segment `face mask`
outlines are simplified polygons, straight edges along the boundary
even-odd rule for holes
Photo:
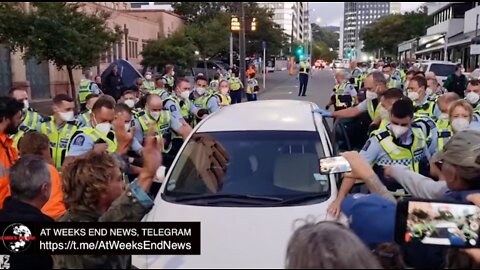
[[[372,100],[377,98],[378,96],[379,95],[375,92],[371,91],[366,91],[366,96],[367,100]]]
[[[388,120],[389,118],[389,113],[387,109],[386,109],[382,106],[380,110],[381,119],[384,119]]]
[[[59,112],[59,114],[60,118],[64,121],[71,121],[75,119],[73,111],[69,111],[71,112]]]
[[[196,92],[200,95],[203,95],[206,91],[206,89],[201,87],[197,87],[199,88],[196,88]]]
[[[181,92],[180,97],[185,100],[187,100],[189,98],[190,94],[191,94],[189,90]]]
[[[150,80],[151,80],[152,76],[151,75],[147,75],[146,74],[145,79]]]
[[[472,105],[476,105],[480,98],[480,95],[475,92],[469,92],[466,96],[465,98],[467,102],[471,104]]]
[[[459,132],[465,130],[469,127],[470,123],[468,119],[464,118],[456,118],[452,120],[451,124],[452,128],[455,132]]]
[[[158,120],[160,116],[161,112],[154,112],[150,111],[150,116],[156,120]]]
[[[126,132],[128,132],[130,128],[130,123],[125,123],[124,126]]]
[[[433,90],[430,88],[426,88],[426,94],[427,96],[431,96],[433,94]]]
[[[173,77],[175,75],[175,71],[172,71],[171,74]]]
[[[391,77],[390,76],[389,74],[384,74],[385,79],[387,80]]]
[[[24,108],[24,109],[28,109],[29,107],[29,101],[27,100],[23,100]]]
[[[112,126],[111,123],[106,122],[108,123],[103,123],[97,124],[95,128],[100,132],[106,135],[107,134],[110,132]]]
[[[226,95],[228,93],[229,89],[230,88],[221,88],[220,90],[221,94]]]
[[[362,72],[367,72],[367,68],[362,68],[362,70],[361,68]]]
[[[135,104],[135,101],[130,99],[129,100],[125,100],[125,104],[130,108],[134,108]]]
[[[439,119],[446,120],[450,119],[449,118],[449,117],[448,113],[441,113],[439,117]]]
[[[409,91],[407,95],[407,97],[413,101],[415,101],[419,99],[419,95],[418,93],[413,91]]]
[[[409,127],[401,126],[392,124],[390,128],[393,134],[396,138],[398,138],[405,134],[409,129]]]

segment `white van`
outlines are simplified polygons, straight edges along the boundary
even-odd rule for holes
[[[428,72],[434,72],[437,78],[438,83],[442,85],[449,75],[453,74],[455,72],[456,66],[457,64],[452,62],[444,61],[427,61],[421,63],[421,68],[425,73]]]

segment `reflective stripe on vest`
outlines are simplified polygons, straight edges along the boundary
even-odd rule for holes
[[[91,86],[93,83],[93,81],[84,79],[82,79],[79,86],[79,93],[78,91],[79,102],[82,104],[86,103],[86,97],[93,92],[91,90]]]
[[[241,86],[241,82],[240,82],[239,78],[238,78],[234,77],[236,78],[231,78],[230,81],[230,90],[232,91],[236,91],[240,90]]]
[[[212,96],[213,95],[202,95],[194,100],[194,106],[198,108],[199,109],[208,109],[207,106],[208,102]]]
[[[438,130],[443,130],[449,128],[449,127],[450,126],[449,119],[441,119],[439,118],[436,122],[436,123]]]
[[[160,96],[160,97],[164,95],[167,91],[164,89],[155,89],[151,91],[150,90],[150,94],[154,94]]]
[[[301,62],[300,63],[300,69],[299,73],[304,74],[308,74],[309,64],[303,61]]]
[[[62,127],[58,130],[54,120],[50,118],[50,121],[41,123],[40,129],[41,133],[45,134],[49,138],[50,144],[50,148],[53,162],[55,167],[60,170],[62,166],[64,159],[66,155],[68,146],[73,135],[74,135],[78,128],[77,126],[69,123],[64,123]]]
[[[103,133],[94,128],[90,127],[85,127],[87,128],[79,129],[86,135],[92,138],[94,142],[98,141],[99,139],[103,139],[107,144],[107,152],[110,153],[114,153],[117,149],[117,145],[116,138],[112,141]]]
[[[216,92],[214,95],[219,98],[220,104],[220,106],[227,106],[231,104],[231,97],[228,95],[223,95],[222,93]]]
[[[213,89],[214,90],[216,90],[218,88],[219,80],[212,80],[209,85],[209,87]]]
[[[347,85],[347,84],[345,81],[344,83],[335,85],[335,99],[336,101],[335,106],[337,107],[341,107],[346,108],[344,107],[349,107],[348,104],[345,103],[341,101],[341,97],[345,96],[344,95],[345,89]],[[352,105],[350,102],[350,106]]]
[[[377,106],[374,108],[373,100],[367,100],[367,105],[368,113],[372,121],[374,120],[382,114],[380,112],[381,106],[380,102],[378,102]],[[377,101],[379,100],[377,99],[376,99]]]
[[[171,113],[168,111],[162,111],[158,120],[157,122],[146,113],[142,116],[138,118],[138,120],[141,126],[144,135],[144,139],[147,136],[150,122],[154,122],[156,125],[155,136],[159,139],[163,139],[162,135],[166,134],[169,130],[171,125]],[[163,152],[168,153],[171,149],[171,144],[168,146],[164,146]]]
[[[389,156],[391,160],[377,160],[376,163],[381,166],[398,165],[404,165],[408,167],[413,171],[419,173],[419,162],[424,158],[423,154],[426,146],[426,139],[420,128],[412,128],[413,142],[410,149],[398,145],[393,142],[393,136],[390,131],[383,131],[375,135],[380,144],[382,148]]]
[[[12,147],[18,150],[18,144],[21,139],[26,133],[31,131],[35,131],[34,129],[30,129],[30,128],[22,124],[19,127],[18,132],[12,136],[10,138],[13,140]]]
[[[435,102],[430,101],[426,101],[425,103],[420,106],[417,106],[415,113],[415,114],[429,116],[429,117],[433,117],[434,115],[434,110]]]
[[[155,90],[155,83],[152,81],[146,81],[146,79],[143,83],[143,86],[146,91],[151,92]]]
[[[180,112],[183,118],[186,120],[189,118],[190,114],[190,103],[191,101],[189,99],[185,100],[183,106],[180,106],[180,103],[182,100],[176,96],[169,96],[166,100],[165,98],[164,104],[169,100],[170,100],[176,104],[180,109]]]
[[[85,112],[81,114],[80,115],[81,119],[83,119],[84,123],[88,124],[90,122],[91,118],[91,113],[92,112],[89,111]]]
[[[392,78],[391,77],[387,84],[387,87],[390,88],[397,88],[399,84],[398,85],[398,80],[396,80]]]
[[[22,123],[24,125],[31,129],[36,129],[41,119],[40,120],[40,115],[36,112],[29,109],[27,109],[24,113],[25,117]]]
[[[442,151],[445,145],[452,136],[453,134],[451,127],[449,127],[438,131],[438,151]]]

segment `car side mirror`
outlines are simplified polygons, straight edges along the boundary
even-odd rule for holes
[[[339,174],[344,173],[351,172],[351,167],[348,161],[342,156],[338,156],[334,157],[329,157],[323,158],[319,160],[320,168],[320,174],[324,175],[333,174]]]

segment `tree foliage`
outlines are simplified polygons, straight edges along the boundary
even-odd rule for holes
[[[193,42],[199,52],[201,57],[205,59],[206,58],[214,57],[217,53],[228,48],[229,44],[229,18],[224,15],[218,15],[205,23],[201,24],[190,25],[185,28],[185,32],[186,36],[190,38]]]
[[[339,45],[339,34],[328,30],[319,26],[318,24],[313,23],[312,25],[311,23],[312,29],[312,39],[316,42],[324,42],[329,48],[338,49]]]
[[[360,37],[364,42],[364,46],[363,50],[373,52],[382,49],[388,54],[396,56],[398,44],[404,41],[422,36],[426,33],[426,29],[432,25],[433,25],[433,18],[427,14],[425,8],[421,8],[416,11],[409,12],[402,15],[398,14],[394,14],[386,16],[362,29],[360,33]]]
[[[335,49],[330,50],[331,47],[324,42],[322,41],[315,41],[312,47],[313,52],[312,55],[312,59],[321,59],[325,61],[330,62],[333,60],[338,58],[338,55]]]

